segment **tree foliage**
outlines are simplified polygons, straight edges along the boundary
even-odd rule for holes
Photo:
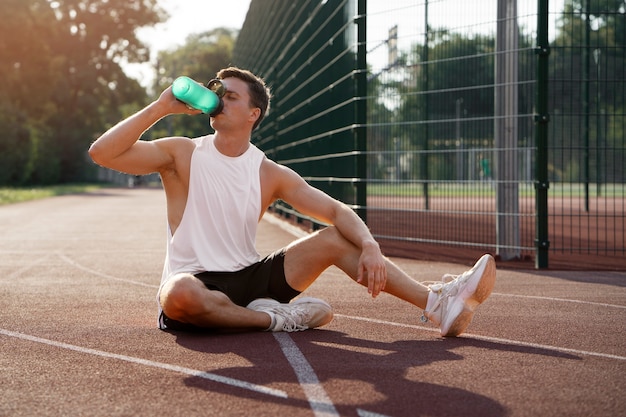
[[[494,135],[494,102],[496,41],[495,34],[468,35],[440,28],[429,30],[428,46],[418,40],[407,51],[401,51],[397,63],[384,75],[376,74],[382,84],[369,86],[376,97],[399,97],[390,108],[394,111],[386,118],[392,126],[388,134],[394,141],[394,151],[408,152],[427,149],[434,152],[429,155],[428,173],[422,160],[421,167],[412,169],[413,175],[432,178],[445,178],[432,171],[442,167],[455,167],[455,151],[461,148],[493,148]],[[550,139],[552,147],[564,150],[554,154],[553,172],[565,172],[580,155],[584,144],[584,114],[589,115],[589,139],[593,148],[592,177],[604,169],[604,181],[625,181],[626,175],[623,166],[626,125],[624,117],[626,110],[625,72],[626,64],[626,3],[622,0],[573,0],[566,3],[556,30],[550,56],[550,111],[552,115]],[[518,146],[528,147],[533,145],[536,65],[533,34],[520,27],[517,54],[518,88]],[[375,150],[382,149],[384,140],[370,134]],[[447,175],[454,179],[453,169],[446,169]],[[579,176],[569,175],[569,179],[580,181]],[[597,171],[593,164],[603,165]],[[585,87],[588,97],[584,98]]]
[[[551,80],[550,111],[556,116],[551,124],[551,136],[552,146],[569,150],[565,155],[556,155],[555,168],[564,179],[578,181],[582,180],[584,160],[581,153],[573,150],[586,148],[585,141],[591,148],[588,160],[591,178],[596,181],[621,182],[626,180],[626,174],[623,163],[626,140],[626,48],[626,3],[622,0],[574,0],[566,4],[557,28],[557,35],[552,45],[550,60],[550,76]]]
[[[0,28],[0,120],[4,133],[0,141],[0,184],[18,185],[77,181],[87,179],[90,165],[86,158],[85,150],[96,135],[121,117],[121,109],[129,103],[143,103],[146,93],[136,81],[126,76],[120,65],[121,61],[138,62],[147,60],[149,49],[136,38],[135,31],[138,27],[155,24],[165,17],[154,0],[3,0],[3,24]]]

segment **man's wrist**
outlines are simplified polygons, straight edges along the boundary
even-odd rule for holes
[[[364,240],[361,246],[363,250],[367,249],[371,249],[380,250],[380,246],[379,246],[378,242],[373,239]]]

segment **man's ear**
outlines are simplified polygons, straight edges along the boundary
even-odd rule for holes
[[[260,108],[256,107],[250,110],[252,110],[249,117],[251,117],[253,122],[256,122],[259,118],[261,114],[261,112]]]

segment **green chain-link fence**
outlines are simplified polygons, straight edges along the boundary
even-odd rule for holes
[[[365,155],[357,150],[365,148],[365,118],[358,127],[358,113],[364,114],[365,104],[359,93],[359,82],[366,88],[364,72],[355,71],[357,56],[357,34],[354,23],[356,9],[353,1],[304,1],[264,0],[252,1],[245,24],[240,33],[234,55],[235,63],[264,77],[272,89],[273,97],[270,112],[258,131],[254,132],[253,140],[271,159],[289,166],[300,174],[310,183],[358,209],[365,207]],[[281,202],[276,209],[290,214],[290,208]]]
[[[539,1],[501,0],[491,2],[451,0],[425,1],[334,0],[318,1],[253,0],[235,49],[234,63],[264,77],[275,93],[270,114],[252,139],[269,157],[296,170],[311,183],[352,206],[365,219],[387,254],[427,258],[472,258],[487,250],[505,260],[534,260],[538,267],[557,265],[576,266],[576,262],[625,268],[625,217],[626,80],[625,2],[616,0]],[[275,209],[303,218],[280,202]]]

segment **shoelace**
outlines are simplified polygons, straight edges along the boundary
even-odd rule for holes
[[[421,283],[429,287],[440,285],[438,286],[442,286],[459,278],[462,275],[456,275],[445,273],[442,277],[440,281],[426,281]]]
[[[443,289],[447,287],[445,286],[461,277],[461,275],[455,275],[445,273],[442,277],[440,281],[427,281],[422,283],[427,286],[434,292],[440,294],[440,297],[438,297],[431,311],[435,311],[443,301],[444,297],[446,298],[457,293],[458,289],[458,285],[451,285],[447,286],[450,290],[443,294]],[[421,322],[425,323],[429,321],[428,317],[426,317],[424,312],[420,318]]]
[[[308,327],[302,324],[298,324],[298,320],[301,322],[307,322],[307,316],[306,311],[298,306],[291,305],[287,307],[278,306],[272,309],[276,313],[281,316],[284,320],[283,326],[283,330],[289,332],[306,330]]]

